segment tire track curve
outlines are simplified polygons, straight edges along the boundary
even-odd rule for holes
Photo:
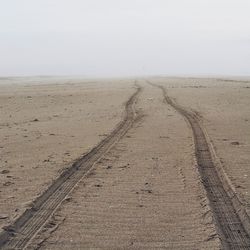
[[[203,184],[205,188],[209,201],[217,231],[221,240],[223,249],[250,249],[250,220],[243,205],[241,203],[237,195],[232,188],[226,176],[219,172],[223,170],[218,170],[215,165],[213,159],[213,154],[208,141],[206,133],[202,127],[196,114],[186,109],[178,104],[169,97],[165,88],[161,86],[152,83],[148,81],[149,84],[159,88],[162,90],[165,102],[171,106],[187,120],[191,126],[195,144],[195,152],[199,170]]]
[[[136,120],[138,116],[134,106],[137,100],[138,96],[142,89],[141,87],[136,85],[136,90],[125,104],[125,114],[123,119],[116,127],[113,131],[88,153],[78,160],[58,177],[45,192],[34,201],[32,208],[28,209],[18,218],[0,234],[0,249],[23,249],[28,245],[30,241],[39,231],[60,205],[65,198],[75,186],[91,169],[96,162],[101,159],[104,154],[119,140],[123,137]]]

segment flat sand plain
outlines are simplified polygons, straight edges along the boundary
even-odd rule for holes
[[[200,178],[195,157],[192,131],[186,120],[170,106],[163,102],[162,91],[148,84],[145,80],[136,80],[142,89],[135,107],[141,117],[127,133],[124,137],[120,139],[100,161],[95,164],[91,173],[80,181],[74,190],[56,212],[43,231],[36,236],[31,243],[30,248],[53,249],[220,249],[220,243],[212,219],[212,215],[203,185]],[[76,159],[87,152],[112,131],[122,118],[124,113],[124,104],[134,91],[134,80],[103,80],[97,81],[69,80],[50,80],[50,84],[40,84],[38,79],[35,84],[18,83],[18,78],[13,85],[0,85],[0,101],[1,121],[0,126],[1,142],[1,183],[0,196],[1,226],[6,225],[17,216],[67,167]],[[247,208],[250,203],[249,163],[250,159],[250,82],[239,80],[228,81],[223,79],[175,78],[153,78],[151,82],[165,87],[169,96],[175,99],[181,105],[198,113],[225,171]]]
[[[175,78],[166,80],[160,79],[153,81],[167,88],[169,96],[174,99],[185,108],[192,110],[198,113],[211,141],[214,146],[216,153],[226,173],[233,185],[250,215],[250,126],[250,80],[244,79],[205,79],[193,78],[188,79]]]
[[[167,107],[162,100],[162,94],[160,90],[146,84],[142,80],[141,84],[144,88],[136,105],[142,111],[143,118],[130,129],[126,136],[119,141],[102,160],[96,164],[94,170],[89,178],[83,179],[71,196],[70,202],[66,202],[56,214],[57,223],[61,223],[58,229],[42,245],[41,249],[70,249],[73,245],[73,249],[219,249],[219,242],[212,221],[204,191],[200,181],[194,158],[194,147],[192,139],[192,133],[187,127],[183,118],[172,109]]]
[[[60,175],[63,170],[71,165],[73,161],[90,150],[110,132],[121,119],[124,111],[123,104],[133,92],[133,81],[127,81],[125,85],[119,81],[107,82],[103,81],[100,83],[91,81],[52,79],[27,79],[14,79],[14,84],[8,80],[8,84],[0,84],[0,110],[1,114],[0,125],[0,149],[1,155],[0,186],[0,227],[8,224],[23,211],[32,204],[32,200],[46,189],[55,178]]]

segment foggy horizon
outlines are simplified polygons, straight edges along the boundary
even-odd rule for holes
[[[35,1],[27,0],[22,1],[12,0],[7,2],[3,0],[0,12],[0,50],[1,58],[0,77],[11,76],[72,76],[95,77],[115,77],[148,76],[156,75],[167,76],[250,76],[250,14],[249,16],[250,2],[243,0],[216,1],[212,0],[169,1],[137,0],[132,1],[110,0],[103,1],[97,0],[67,0],[39,0]]]

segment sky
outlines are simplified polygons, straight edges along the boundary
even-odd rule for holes
[[[89,77],[168,75],[250,75],[250,0],[244,0],[21,0],[0,0],[0,76],[59,75],[79,75]]]

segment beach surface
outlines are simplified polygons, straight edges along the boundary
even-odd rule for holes
[[[90,158],[98,155],[88,169],[57,204],[50,217],[41,217],[44,222],[37,230],[32,231],[25,246],[29,249],[127,249],[220,249],[224,242],[220,218],[208,192],[197,153],[200,149],[188,118],[176,109],[172,102],[176,103],[189,113],[193,114],[205,135],[215,173],[219,176],[218,182],[230,201],[232,192],[241,203],[240,208],[246,215],[250,215],[250,172],[249,168],[250,156],[250,83],[247,79],[203,78],[172,78],[156,77],[145,79],[115,79],[91,80],[54,78],[18,79],[2,79],[0,86],[0,109],[1,113],[0,132],[1,167],[0,172],[0,224],[2,232],[26,211],[33,206],[36,199],[42,195],[62,174],[94,148]],[[248,245],[247,224],[242,223],[243,236],[233,239],[239,244]],[[227,206],[238,216],[237,205],[234,201]],[[170,104],[166,98],[170,97]]]

